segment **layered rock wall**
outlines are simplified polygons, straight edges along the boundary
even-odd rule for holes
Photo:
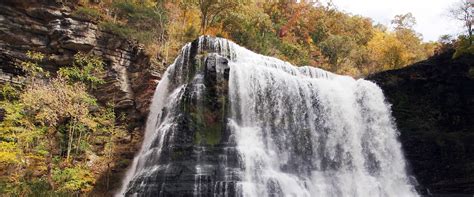
[[[91,53],[102,58],[106,65],[106,83],[96,90],[95,94],[100,102],[114,102],[117,108],[127,113],[134,120],[141,121],[146,117],[148,106],[155,87],[160,77],[156,67],[152,65],[149,57],[138,44],[122,38],[109,32],[103,31],[93,22],[73,17],[71,7],[52,2],[48,3],[33,3],[25,5],[11,1],[1,1],[0,9],[0,81],[8,81],[20,84],[22,72],[17,66],[20,62],[28,60],[25,54],[29,51],[43,52],[47,57],[41,65],[53,73],[61,67],[71,65],[75,54],[79,52]]]
[[[113,103],[118,116],[125,115],[125,119],[121,124],[126,125],[129,132],[128,137],[122,140],[116,163],[106,175],[100,175],[93,195],[103,196],[112,194],[110,190],[119,186],[121,177],[128,163],[123,161],[131,161],[141,142],[141,138],[151,99],[157,84],[160,79],[159,65],[154,65],[150,58],[138,44],[101,29],[95,22],[75,17],[73,13],[77,2],[61,3],[66,1],[44,0],[23,1],[8,0],[0,2],[0,83],[14,83],[21,84],[24,73],[17,67],[24,61],[28,61],[27,51],[43,52],[47,57],[39,64],[50,73],[55,73],[60,67],[72,65],[75,53],[80,52],[97,55],[104,61],[106,73],[105,84],[99,86],[93,93],[102,104]],[[0,120],[3,119],[3,112],[0,108]]]

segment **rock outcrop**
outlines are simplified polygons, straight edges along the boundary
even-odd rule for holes
[[[150,131],[149,148],[141,154],[136,167],[137,171],[124,191],[127,196],[137,195],[142,196],[209,196],[236,196],[235,188],[238,177],[228,175],[234,173],[238,167],[238,156],[235,146],[232,142],[227,124],[228,106],[228,96],[229,58],[218,53],[223,49],[211,47],[216,42],[211,38],[205,37],[200,44],[201,39],[195,41],[185,47],[175,64],[171,66],[165,75],[163,81],[169,86],[164,86],[160,96],[164,100],[159,102],[169,102],[159,112],[163,111],[163,114],[149,113],[156,116],[156,122],[149,122]],[[168,90],[172,96],[171,102],[166,97]]]
[[[114,34],[103,30],[93,21],[76,17],[73,12],[76,3],[72,1],[38,0],[25,2],[9,0],[0,2],[0,82],[22,83],[21,77],[24,73],[17,67],[22,61],[27,61],[26,51],[33,51],[45,53],[46,57],[40,66],[54,74],[60,67],[71,65],[75,54],[79,52],[89,53],[99,56],[104,61],[106,70],[105,84],[101,85],[93,92],[101,103],[114,103],[118,115],[126,114],[125,122],[130,132],[130,139],[123,142],[124,147],[128,147],[122,153],[121,159],[132,159],[139,143],[151,98],[160,77],[158,66],[153,64],[150,58],[136,42],[130,41]],[[115,169],[118,175],[124,169]],[[107,179],[114,179],[113,174]],[[120,165],[121,168],[127,167],[127,165]],[[120,183],[119,179],[112,182]]]
[[[44,64],[47,70],[54,72],[62,66],[71,65],[74,55],[78,52],[87,52],[101,57],[106,64],[106,84],[101,86],[96,92],[96,96],[103,102],[113,101],[118,109],[122,109],[135,119],[142,119],[146,116],[149,102],[160,76],[156,68],[152,65],[149,57],[138,44],[120,37],[109,32],[102,31],[94,22],[74,17],[70,7],[59,4],[50,3],[50,7],[43,4],[31,4],[25,5],[7,1],[0,4],[0,80],[5,81],[20,82],[17,76],[22,75],[21,70],[16,66],[22,61],[28,60],[25,53],[29,51],[41,52],[47,55]]]
[[[474,55],[468,55],[452,60],[452,51],[401,69],[382,72],[368,77],[368,79],[375,81],[384,91],[385,96],[392,105],[393,115],[400,131],[400,137],[406,157],[411,165],[411,169],[420,184],[419,189],[422,194],[474,194]]]

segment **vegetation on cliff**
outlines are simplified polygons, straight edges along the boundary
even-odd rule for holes
[[[45,77],[51,75],[42,69],[38,64],[46,57],[40,53],[28,52],[28,56],[32,61],[23,62],[21,66],[26,75],[25,83],[21,85],[3,84],[1,88],[0,106],[5,112],[0,123],[0,168],[2,172],[0,176],[0,193],[12,196],[39,196],[68,195],[91,192],[98,177],[110,169],[114,155],[115,144],[125,131],[122,127],[116,126],[116,117],[112,106],[102,105],[96,102],[96,98],[89,93],[95,86],[103,82],[103,63],[99,58],[78,53],[75,57],[74,64],[70,67],[61,68],[53,77]]]

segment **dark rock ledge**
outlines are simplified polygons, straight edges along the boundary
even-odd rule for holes
[[[417,179],[419,183],[419,189],[422,194],[440,194],[435,196],[472,196],[474,192],[474,55],[469,55],[453,60],[451,51],[417,63],[402,69],[383,72],[372,75],[367,78],[374,81],[382,88],[387,99],[392,105],[393,114],[400,132],[400,139],[407,159],[409,163],[411,172]]]

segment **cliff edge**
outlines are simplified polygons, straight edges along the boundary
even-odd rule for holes
[[[387,99],[392,105],[393,115],[400,132],[400,137],[406,157],[411,167],[412,172],[419,182],[419,189],[422,194],[474,194],[474,55],[466,55],[456,59],[452,59],[453,50],[444,53],[401,69],[382,72],[369,76],[368,79],[374,81],[382,88]]]

